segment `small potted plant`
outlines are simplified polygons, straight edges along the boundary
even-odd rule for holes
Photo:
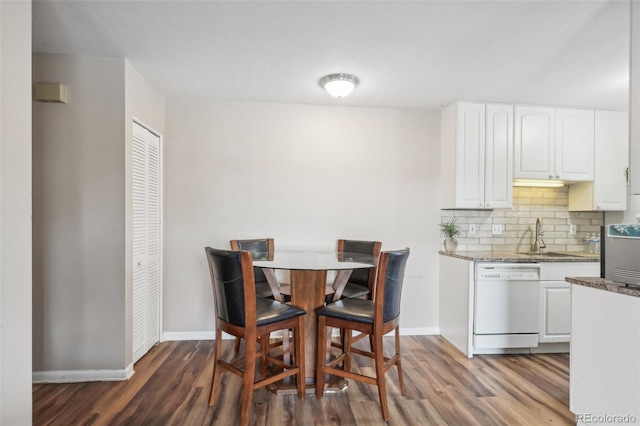
[[[454,253],[457,248],[458,242],[456,238],[461,234],[461,227],[456,224],[456,219],[455,217],[450,221],[440,225],[443,234],[445,238],[444,241],[445,250],[449,253]]]

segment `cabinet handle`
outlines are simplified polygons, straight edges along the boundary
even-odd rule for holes
[[[553,175],[549,175],[549,179],[553,179]]]
[[[556,175],[556,179],[560,179],[560,176],[558,175]]]

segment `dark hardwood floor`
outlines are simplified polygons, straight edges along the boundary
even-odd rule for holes
[[[468,359],[440,336],[406,336],[401,338],[406,395],[400,395],[395,367],[387,373],[391,425],[509,425],[576,424],[568,408],[569,394],[569,354],[535,355],[486,355]],[[222,375],[221,390],[214,407],[207,407],[212,374],[213,341],[161,342],[135,365],[135,374],[129,381],[62,384],[34,384],[33,389],[34,425],[236,425],[239,417],[240,378],[229,373]],[[251,424],[262,425],[382,425],[377,389],[373,386],[350,381],[347,392],[325,396],[319,401],[310,393],[301,401],[296,395],[278,396],[261,389],[254,392]],[[354,370],[372,374],[372,360],[355,356]],[[223,351],[229,357],[233,348],[233,340],[224,340]],[[384,342],[390,348],[393,342],[390,336]]]

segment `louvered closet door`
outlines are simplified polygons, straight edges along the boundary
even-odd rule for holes
[[[132,159],[133,165],[132,169],[133,245],[133,361],[135,362],[147,352],[153,345],[159,341],[160,283],[160,154],[159,137],[136,123],[133,124]]]

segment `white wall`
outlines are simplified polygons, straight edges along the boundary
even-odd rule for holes
[[[103,370],[122,370],[125,365],[125,210],[124,59],[35,54],[33,58],[33,81],[65,83],[69,89],[69,104],[34,103],[33,115],[34,243],[34,371]]]
[[[31,368],[32,350],[31,341],[32,327],[31,218],[31,44],[31,1],[12,2],[0,1],[0,425],[27,425],[32,423],[32,401]]]
[[[605,224],[622,223],[637,223],[636,214],[640,214],[640,195],[628,195],[627,202],[627,208],[625,212],[609,212],[605,213]]]
[[[34,81],[65,83],[69,89],[69,104],[34,104],[34,327],[34,380],[39,381],[79,381],[94,378],[118,379],[130,375],[132,362],[131,249],[130,159],[132,124],[134,118],[160,133],[164,132],[164,97],[124,59],[34,54]]]
[[[210,332],[215,328],[210,280],[203,248],[207,245],[226,249],[233,238],[275,237],[276,247],[308,247],[334,249],[337,238],[381,240],[384,250],[410,247],[412,251],[407,268],[402,307],[402,328],[437,331],[438,322],[439,174],[439,111],[411,111],[257,103],[226,103],[184,98],[167,98],[165,147],[164,232],[164,331],[169,333]]]
[[[627,209],[624,216],[623,223],[637,223],[636,215],[640,213],[640,195],[630,195],[628,201]]]

